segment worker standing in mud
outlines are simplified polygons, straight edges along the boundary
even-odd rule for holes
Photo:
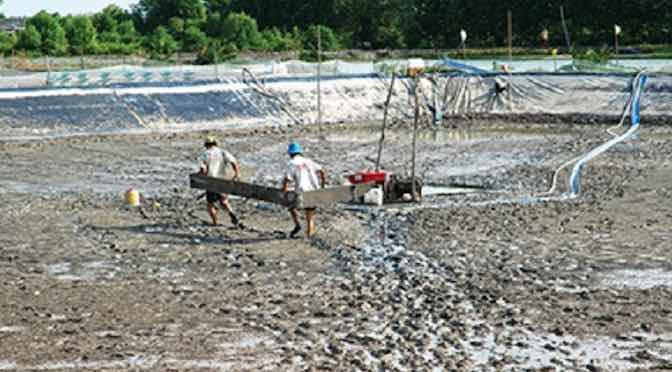
[[[230,164],[234,172],[234,180],[240,179],[240,167],[235,157],[228,152],[218,147],[217,139],[213,136],[207,136],[204,144],[205,150],[199,157],[200,174],[210,177],[221,178],[226,175],[226,170]],[[216,206],[217,202],[227,211],[233,225],[242,229],[242,225],[230,206],[227,195],[206,191],[207,210],[212,220],[213,225],[218,226],[218,212]]]
[[[323,167],[310,159],[303,156],[303,151],[301,147],[298,143],[293,142],[288,145],[288,154],[290,158],[288,165],[288,169],[283,181],[282,189],[285,193],[289,192],[289,184],[293,183],[296,192],[306,192],[324,188],[326,184],[326,173]],[[315,224],[314,220],[316,212],[316,207],[304,207],[307,228],[305,237],[309,238],[313,236],[315,232]],[[294,229],[289,234],[290,238],[295,238],[301,230],[301,225],[299,219],[299,211],[295,208],[291,208],[290,213],[295,225]]]

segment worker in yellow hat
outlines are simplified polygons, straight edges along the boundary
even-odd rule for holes
[[[200,170],[200,174],[216,178],[223,178],[226,174],[229,165],[233,168],[234,174],[234,180],[240,179],[240,167],[235,157],[229,152],[218,147],[218,142],[215,136],[210,135],[206,137],[204,144],[205,149],[198,159]],[[233,225],[240,228],[243,227],[230,205],[227,195],[208,191],[206,192],[207,210],[212,220],[213,225],[219,225],[216,205],[217,203],[228,212],[230,218]]]

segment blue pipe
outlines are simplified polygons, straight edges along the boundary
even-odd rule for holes
[[[594,158],[607,151],[617,144],[628,139],[638,131],[640,126],[640,112],[641,96],[648,78],[646,74],[641,74],[639,79],[632,103],[630,112],[631,116],[631,126],[629,130],[621,136],[615,137],[594,149],[588,153],[577,162],[572,170],[569,182],[569,191],[571,197],[575,197],[581,194],[581,172],[585,164]]]

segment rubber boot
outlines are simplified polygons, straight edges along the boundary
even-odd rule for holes
[[[231,220],[231,223],[236,227],[242,229],[244,228],[244,226],[239,220],[237,216],[233,213],[229,213],[229,216]]]
[[[293,230],[289,233],[289,237],[292,239],[298,238],[297,237],[297,236],[301,231],[301,227],[300,225],[296,225]]]

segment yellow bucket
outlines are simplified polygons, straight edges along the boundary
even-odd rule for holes
[[[131,188],[126,191],[125,195],[125,199],[128,205],[132,207],[136,207],[140,206],[140,196],[138,191],[133,188]]]

